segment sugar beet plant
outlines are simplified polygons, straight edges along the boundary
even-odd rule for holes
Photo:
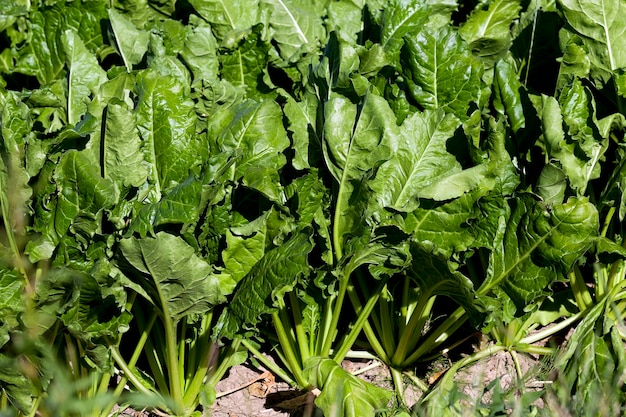
[[[613,378],[621,399],[624,367],[625,272],[622,224],[624,217],[624,103],[626,56],[619,42],[626,28],[624,2],[608,0],[602,10],[591,1],[521,2],[510,0],[475,2],[396,0],[78,1],[9,1],[0,8],[0,203],[3,228],[0,237],[0,405],[20,415],[109,415],[115,406],[149,406],[174,415],[199,415],[216,400],[215,384],[249,353],[293,387],[320,390],[315,403],[328,415],[371,415],[387,406],[394,393],[362,381],[340,368],[341,361],[348,356],[374,355],[390,367],[400,405],[405,375],[427,392],[429,407],[444,407],[456,369],[501,350],[519,354],[553,354],[555,349],[535,343],[576,326],[569,344],[556,362],[563,375],[559,389],[583,400],[597,393],[600,381]],[[436,389],[425,384],[416,370],[478,331],[493,343],[456,363]]]

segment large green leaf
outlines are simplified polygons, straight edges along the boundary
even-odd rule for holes
[[[503,215],[499,218],[500,229],[494,240],[486,280],[479,289],[477,293],[484,294],[499,284],[520,309],[535,306],[532,301],[547,293],[550,285],[557,280],[564,280],[573,266],[592,246],[598,234],[599,222],[597,209],[585,198],[571,198],[565,203],[549,207],[527,195],[523,195],[515,200],[512,212],[508,218]]]
[[[313,248],[309,233],[299,232],[283,244],[269,251],[251,268],[246,276],[239,284],[233,298],[224,314],[220,318],[216,328],[217,334],[221,337],[232,338],[238,333],[245,332],[253,328],[260,320],[262,315],[275,311],[277,303],[281,303],[285,293],[292,290],[300,278],[310,272],[310,266],[308,262],[308,254]]]
[[[149,181],[153,184],[158,195],[182,182],[192,173],[199,173],[199,167],[208,155],[208,147],[201,137],[195,134],[196,115],[193,102],[183,94],[184,88],[176,79],[171,77],[161,76],[151,71],[141,72],[137,80],[138,103],[136,109],[136,120],[143,146],[144,158],[150,164],[148,174]]]
[[[24,301],[22,296],[24,289],[24,282],[17,271],[5,268],[0,263],[0,294],[2,294],[2,298],[0,302],[0,348],[4,346],[10,339],[9,332],[16,328],[19,324],[18,318],[20,313],[24,310]]]
[[[360,191],[361,184],[367,177],[371,177],[378,165],[388,159],[396,145],[397,128],[392,110],[383,98],[373,95],[366,96],[363,104],[359,108],[344,97],[334,94],[326,105],[323,148],[324,155],[328,169],[339,184],[335,214],[334,230],[335,250],[339,249],[337,256],[341,255],[341,248],[347,235],[357,232],[362,227],[366,202],[364,198],[354,194]]]
[[[100,66],[97,61],[95,56],[86,48],[83,42],[76,32],[69,30],[62,34],[62,43],[65,54],[68,71],[68,101],[67,105],[68,123],[73,124],[77,123],[85,112],[88,104],[90,95],[95,95],[100,85],[107,80],[106,73]]]
[[[322,391],[314,402],[326,414],[338,417],[374,417],[377,411],[385,409],[393,395],[391,391],[375,386],[349,373],[333,360],[317,357],[313,357],[306,360],[304,364],[304,370],[306,378],[313,385]]]
[[[407,35],[413,35],[420,32],[428,22],[438,14],[444,15],[449,14],[457,7],[456,1],[442,0],[444,1],[412,0],[407,1],[401,0],[391,0],[383,10],[381,30],[381,46],[389,53],[393,55],[398,53],[404,42],[403,38]]]
[[[447,152],[447,142],[453,137],[455,132],[460,127],[460,121],[454,116],[450,114],[446,115],[443,110],[415,113],[404,121],[401,127],[401,138],[398,142],[397,149],[392,158],[381,166],[377,174],[376,179],[370,182],[370,186],[376,193],[376,200],[385,207],[391,207],[397,210],[412,211],[418,207],[418,198],[432,198],[443,200],[457,197],[469,190],[458,182],[445,182],[448,178],[461,172],[462,168],[455,156]]]
[[[476,231],[476,227],[486,227],[481,220],[488,220],[486,213],[482,212],[479,205],[479,200],[482,196],[482,192],[464,194],[463,196],[440,205],[420,207],[402,217],[398,215],[388,221],[400,226],[405,232],[410,234],[424,246],[430,247],[432,251],[450,257],[455,253],[461,253],[473,247],[486,245]]]
[[[623,46],[623,38],[626,33],[626,4],[620,0],[558,0],[557,4],[564,15],[568,29],[580,37],[586,46],[593,67],[592,71],[598,72],[603,81],[607,80],[609,74],[618,69],[626,67],[626,50]]]
[[[433,29],[427,27],[414,37],[406,37],[403,58],[403,66],[407,75],[407,80],[411,95],[419,105],[426,109],[444,108],[448,112],[453,113],[464,122],[468,117],[468,108],[471,102],[478,102],[481,88],[482,65],[472,54],[468,46],[458,33],[448,27]]]
[[[259,0],[244,0],[240,1],[220,0],[190,0],[190,3],[202,18],[212,25],[211,26],[218,40],[222,41],[228,36],[237,36],[230,32],[246,30],[250,28],[259,22]]]
[[[188,315],[196,313],[204,313],[210,310],[212,306],[225,301],[225,295],[231,292],[234,284],[228,277],[216,274],[213,267],[196,255],[194,249],[190,246],[180,237],[163,232],[158,232],[154,238],[148,238],[138,239],[134,237],[120,241],[120,248],[123,255],[129,263],[141,273],[132,277],[136,282],[146,293],[150,302],[154,304],[165,317],[170,317],[175,322]]]
[[[271,38],[277,45],[281,56],[286,62],[297,61],[304,53],[317,50],[320,41],[326,36],[322,17],[325,13],[324,2],[307,0],[261,0],[261,4],[268,12],[268,23],[271,30]]]
[[[542,118],[547,154],[560,162],[561,167],[568,178],[572,187],[579,193],[583,193],[590,181],[599,177],[600,173],[600,160],[606,150],[607,144],[605,140],[601,138],[593,123],[593,100],[589,91],[583,87],[579,80],[572,85],[563,89],[559,98],[559,103],[554,97],[544,96]]]
[[[231,168],[231,179],[236,180],[243,180],[244,185],[261,192],[271,199],[278,202],[284,202],[284,195],[279,179],[279,170],[284,166],[286,159],[282,152],[288,147],[290,143],[282,122],[282,113],[279,106],[275,102],[267,100],[260,103],[248,101],[234,109],[229,115],[229,122],[216,139],[220,152],[236,152],[240,157]]]
[[[109,8],[108,14],[115,38],[117,49],[123,60],[128,72],[132,71],[133,66],[140,63],[148,48],[149,34],[147,31],[137,29],[131,20],[113,8]]]
[[[247,97],[252,98],[263,95],[260,90],[268,88],[259,85],[267,66],[267,58],[269,46],[261,40],[261,26],[256,26],[253,31],[249,32],[232,50],[224,51],[219,55],[220,70],[222,79],[228,81],[234,85],[239,86],[246,89]]]
[[[486,10],[479,8],[474,9],[471,15],[459,31],[464,40],[468,43],[473,53],[483,59],[493,62],[506,53],[512,43],[510,27],[514,20],[518,18],[521,7],[518,0],[497,0],[489,4]]]
[[[305,94],[301,101],[297,101],[291,96],[286,97],[286,101],[283,110],[289,122],[288,130],[292,133],[293,142],[292,146],[295,153],[292,163],[295,169],[301,170],[315,166],[320,161],[321,153],[321,139],[316,131],[317,125],[317,114],[320,104],[316,96],[312,94]]]
[[[93,52],[98,47],[102,45],[103,41],[99,21],[105,17],[104,4],[99,2],[77,3],[62,3],[33,12],[29,17],[30,31],[27,44],[18,51],[16,64],[12,71],[37,77],[39,83],[43,86],[50,84],[64,73],[64,58],[62,42],[62,37],[66,30],[72,30],[80,35],[87,48]]]
[[[186,26],[186,36],[184,48],[181,52],[181,56],[193,74],[193,81],[192,86],[202,85],[202,81],[217,79],[219,70],[219,64],[217,54],[217,42],[211,31],[211,26],[194,16],[190,16],[190,25]]]
[[[470,316],[476,317],[479,310],[479,304],[476,298],[473,284],[471,280],[460,272],[452,269],[447,260],[438,255],[432,253],[420,243],[414,240],[411,244],[411,265],[407,273],[418,285],[421,294],[429,294],[429,296],[439,295],[443,295],[453,300],[465,309]]]
[[[148,173],[144,156],[141,150],[141,142],[136,123],[136,116],[126,104],[117,100],[112,100],[106,108],[103,122],[105,126],[101,151],[103,162],[103,173],[105,178],[110,179],[117,184],[120,190],[131,186],[138,187],[146,181]]]
[[[94,233],[100,226],[97,219],[101,218],[103,210],[110,208],[117,199],[117,191],[113,183],[109,180],[103,179],[98,166],[88,153],[71,150],[62,157],[54,174],[54,180],[57,185],[57,196],[54,217],[54,229],[59,236],[64,236],[78,215],[85,216],[93,221]]]
[[[293,230],[293,224],[278,211],[271,209],[258,218],[247,224],[236,227],[232,227],[226,231],[226,241],[227,247],[222,253],[222,257],[226,272],[238,283],[264,255],[268,249],[269,250],[282,240],[284,236]]]

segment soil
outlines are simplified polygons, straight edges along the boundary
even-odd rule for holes
[[[227,375],[216,387],[217,399],[209,415],[213,417],[322,417],[321,413],[315,409],[313,403],[315,396],[312,392],[300,392],[295,390],[285,382],[279,380],[269,371],[247,363],[232,367]],[[502,389],[506,390],[514,388],[520,384],[514,362],[510,353],[500,352],[458,371],[455,379],[463,393],[476,400],[489,401],[490,391],[484,388],[497,379]],[[390,373],[386,366],[375,360],[342,361],[344,369],[377,386],[393,390]],[[525,355],[518,355],[518,360],[525,380],[521,381],[526,390],[541,389],[548,381],[544,380],[546,372],[538,372],[544,364],[536,358]],[[421,376],[422,380],[433,386],[452,363],[443,358]],[[422,392],[415,386],[407,382],[404,394],[407,405],[412,406],[420,399]],[[127,409],[119,416],[148,417],[157,417],[157,414]]]

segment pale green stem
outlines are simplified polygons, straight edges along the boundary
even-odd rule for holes
[[[272,320],[284,355],[286,359],[286,364],[290,369],[291,372],[294,376],[300,388],[305,388],[310,384],[304,379],[302,369],[291,343],[284,328],[278,313],[274,312],[272,315]]]
[[[519,343],[531,345],[537,342],[552,336],[562,330],[571,326],[575,322],[580,319],[584,316],[586,312],[579,312],[574,315],[552,326],[543,329],[520,340]]]
[[[385,285],[382,281],[375,293],[371,295],[363,308],[355,309],[358,315],[347,336],[342,342],[340,347],[334,355],[333,358],[339,364],[345,357],[354,344],[359,334],[367,322],[369,316],[378,301],[381,291],[381,287]],[[350,284],[348,292],[350,294],[354,293],[354,287]],[[356,294],[353,295],[358,298]]]
[[[420,294],[416,310],[413,313],[405,329],[402,333],[398,345],[397,349],[393,355],[392,360],[392,365],[397,365],[404,362],[409,351],[415,348],[416,345],[420,338],[426,322],[428,319],[432,310],[436,296],[431,296],[429,292],[422,292]]]
[[[303,362],[310,357],[309,345],[308,340],[306,336],[302,322],[302,313],[300,307],[299,301],[293,290],[289,294],[289,298],[291,306],[293,318],[295,326],[295,337],[299,347],[300,351],[300,355]]]

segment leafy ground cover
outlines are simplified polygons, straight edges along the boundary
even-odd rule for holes
[[[107,416],[126,406],[179,416],[208,414],[216,399],[216,385],[233,366],[250,359],[295,389],[316,393],[315,406],[327,416],[422,415],[453,412],[465,399],[454,378],[462,369],[491,356],[508,354],[523,382],[522,356],[544,357],[559,376],[538,391],[509,394],[490,384],[491,399],[472,404],[477,415],[558,413],[618,415],[624,404],[626,275],[623,223],[626,212],[625,129],[626,53],[621,41],[626,30],[626,5],[621,0],[495,1],[409,0],[265,0],[9,1],[0,4],[0,388],[1,415]],[[339,366],[345,358],[374,357],[388,367],[393,388],[371,384]],[[453,362],[441,378],[426,379],[425,371],[444,355]],[[411,407],[404,397],[406,383],[425,393]],[[566,344],[553,342],[569,332]],[[478,338],[477,348],[462,350]]]

